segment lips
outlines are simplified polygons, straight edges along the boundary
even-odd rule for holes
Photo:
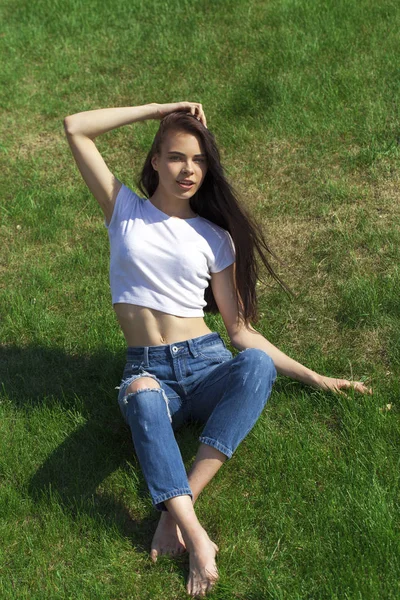
[[[181,180],[176,182],[182,187],[186,189],[187,189],[191,188],[194,184],[194,182],[190,180]]]

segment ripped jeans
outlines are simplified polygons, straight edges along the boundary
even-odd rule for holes
[[[229,458],[257,421],[267,401],[276,377],[276,370],[272,360],[263,350],[251,348],[244,350],[234,357],[218,333],[214,332],[203,336],[167,345],[127,348],[127,360],[119,392],[118,401],[124,418],[131,430],[134,447],[154,504],[158,510],[166,510],[164,501],[176,496],[192,494],[179,448],[173,431],[189,420],[206,423],[199,441],[217,449]],[[127,394],[127,388],[135,380],[143,376],[153,378],[162,388],[145,388]]]

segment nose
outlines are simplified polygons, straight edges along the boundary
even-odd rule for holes
[[[193,167],[190,162],[186,162],[186,163],[187,164],[183,165],[182,170],[184,173],[192,173],[194,172]]]

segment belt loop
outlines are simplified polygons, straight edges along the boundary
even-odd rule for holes
[[[144,365],[145,367],[149,367],[149,347],[144,347],[144,355],[143,359]]]
[[[195,344],[192,339],[188,339],[187,342],[191,353],[194,358],[197,358],[198,354],[198,352]]]

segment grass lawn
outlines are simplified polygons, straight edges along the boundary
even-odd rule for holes
[[[400,320],[400,68],[400,6],[393,0],[198,0],[124,0],[106,3],[99,0],[4,0],[1,4],[0,57],[0,235],[0,598],[24,600],[173,600],[186,598],[187,559],[162,558],[153,566],[147,554],[157,520],[115,398],[124,362],[125,345],[112,310],[108,279],[108,240],[100,209],[82,181],[64,137],[63,120],[68,114],[98,108],[187,100],[203,102],[209,128],[215,133],[227,172],[247,208],[263,226],[271,245],[283,262],[275,267],[296,294],[290,299],[267,275],[259,284],[260,332],[290,356],[322,374],[371,381],[375,395],[339,397],[309,388],[280,376],[263,416],[234,456],[209,485],[196,506],[200,520],[219,547],[220,582],[210,597],[222,600],[397,600],[400,596],[399,474]],[[133,189],[158,124],[152,120],[119,129],[98,138],[98,146],[113,173]],[[200,429],[192,425],[177,435],[187,466],[193,461]],[[205,315],[208,326],[228,340],[221,316]]]

